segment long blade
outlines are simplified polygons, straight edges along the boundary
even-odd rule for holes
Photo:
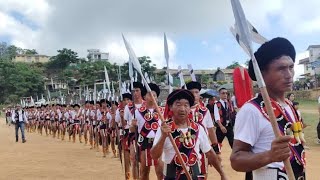
[[[109,91],[110,89],[110,83],[108,73],[106,68],[104,65],[105,78],[107,85]]]
[[[252,38],[252,39],[255,43],[262,44],[263,44],[268,41],[265,37],[263,37],[251,23],[247,20],[248,26],[249,24],[249,28]]]
[[[244,44],[250,52],[250,56],[251,55],[253,54],[252,47],[251,35],[249,29],[245,15],[239,0],[231,0],[231,3],[235,20],[236,22],[236,30],[239,34],[239,38]]]
[[[112,99],[114,102],[115,98],[115,91],[113,81],[112,82]]]
[[[119,77],[118,75],[119,79],[118,77],[119,85],[119,92],[120,100],[122,101],[123,100],[122,97],[121,93],[122,94],[121,92],[122,84],[121,71],[121,66],[119,66],[119,71],[118,69]]]
[[[181,87],[185,87],[185,81],[184,80],[182,71],[181,66],[178,66],[178,74],[180,81],[180,85]]]
[[[194,80],[196,83],[196,78],[194,72],[194,71],[191,64],[188,64],[188,68],[193,82]]]
[[[131,80],[133,77],[133,72],[132,61],[130,57],[129,58],[129,63],[128,61],[129,67],[129,76]]]
[[[142,73],[141,66],[138,60],[138,59],[135,54],[131,46],[126,39],[122,33],[123,40],[127,50],[129,56],[135,69],[140,73],[138,74]]]
[[[235,31],[237,30],[233,27],[230,27],[230,30],[233,35],[235,38],[237,42],[240,46],[250,58],[251,55],[249,51],[242,41],[240,41],[240,40],[239,36],[240,37],[238,32]]]
[[[167,40],[165,32],[164,35],[164,50],[165,56],[167,67],[168,69],[169,63],[169,54]]]

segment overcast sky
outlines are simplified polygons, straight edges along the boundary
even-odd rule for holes
[[[217,1],[207,0],[196,1],[192,0],[81,0],[0,0],[0,40],[23,48],[36,49],[40,54],[55,55],[58,49],[69,48],[77,52],[80,57],[86,57],[87,49],[98,48],[102,51],[110,53],[110,61],[120,63],[127,61],[128,56],[121,38],[121,32],[125,35],[138,56],[150,56],[159,69],[165,65],[163,46],[163,33],[166,32],[169,43],[170,66],[175,68],[179,65],[187,69],[187,64],[192,64],[195,69],[213,69],[219,67],[223,68],[235,61],[244,63],[248,58],[236,42],[229,31],[229,27],[234,24],[231,6],[228,0]],[[297,53],[297,60],[306,55],[305,51],[310,44],[320,44],[320,15],[319,10],[320,0],[308,0],[304,1],[296,0],[240,0],[248,19],[259,31],[263,35],[269,39],[280,36],[288,38],[295,46]],[[296,76],[303,74],[303,68],[296,65]]]

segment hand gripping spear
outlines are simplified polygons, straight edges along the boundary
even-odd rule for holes
[[[143,75],[141,68],[141,66],[131,46],[127,41],[123,35],[122,35],[126,48],[130,58],[132,61],[134,67],[138,72],[141,76],[141,77],[145,84],[146,88],[148,92],[151,92],[151,90],[144,76]],[[186,175],[188,180],[192,180],[190,173],[189,173],[180,153],[170,132],[168,136],[178,158],[181,163],[183,169]],[[164,117],[163,117],[162,113],[161,113],[157,103],[156,102],[155,98],[152,96],[151,95],[152,99],[153,103],[154,103],[156,112],[158,113],[160,118],[163,123],[165,123]]]
[[[267,91],[265,83],[260,70],[256,59],[253,53],[252,46],[252,38],[250,33],[249,32],[249,27],[239,0],[231,0],[231,3],[236,23],[236,29],[238,30],[239,36],[239,40],[243,43],[245,47],[245,51],[249,53],[252,60],[254,70],[258,85],[265,104],[272,128],[275,135],[277,137],[281,136],[273,109],[271,103],[269,95]],[[290,180],[295,180],[294,174],[290,163],[289,159],[287,159],[283,162],[288,176]]]

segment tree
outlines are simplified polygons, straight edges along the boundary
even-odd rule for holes
[[[16,55],[21,53],[22,51],[22,49],[13,45],[8,46],[5,42],[2,42],[0,45],[0,58],[3,60],[12,60]]]
[[[32,49],[24,49],[24,54],[29,55],[34,55],[38,54],[36,50],[34,49],[30,50]]]
[[[231,65],[227,66],[226,69],[235,69],[237,67],[242,66],[238,63],[240,62],[233,61]]]
[[[50,58],[50,62],[48,64],[47,68],[52,71],[56,73],[56,72],[60,72],[67,67],[72,63],[78,63],[79,61],[78,54],[70,49],[64,48],[61,50],[56,51],[59,53],[57,55]]]
[[[42,69],[39,68],[26,63],[14,63],[10,61],[0,61],[0,103],[17,103],[20,97],[33,96],[44,92],[44,77],[42,73]]]
[[[202,84],[206,84],[207,85],[209,83],[210,77],[209,75],[204,73],[203,71],[200,78],[200,80]]]
[[[150,57],[146,56],[142,56],[144,57],[139,57],[138,59],[141,65],[141,68],[143,73],[147,72],[150,77],[155,77],[155,70],[157,69],[155,64],[152,64]],[[130,79],[129,76],[129,66],[127,61],[122,67],[121,69],[122,73],[122,78],[125,79]],[[140,75],[138,75],[138,79],[141,79]]]

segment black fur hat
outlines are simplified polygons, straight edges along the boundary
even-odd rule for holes
[[[294,62],[295,62],[296,52],[294,47],[289,40],[285,39],[286,38],[277,37],[261,45],[261,46],[254,54],[259,66],[260,70],[262,71],[266,69],[268,65],[269,64],[274,60],[284,55],[290,56],[293,61]],[[249,60],[248,72],[250,76],[253,81],[256,81],[256,79],[253,67],[252,60]]]

